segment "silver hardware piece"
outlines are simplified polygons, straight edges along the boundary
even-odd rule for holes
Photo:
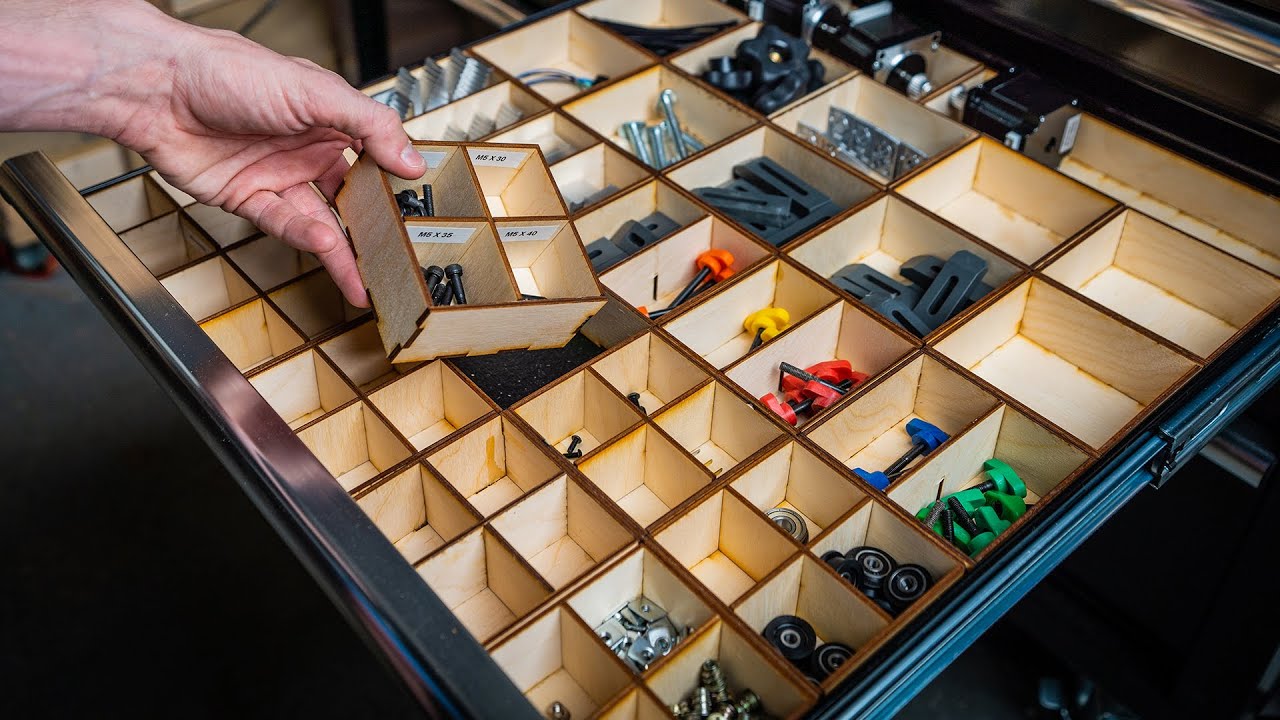
[[[495,125],[496,129],[502,129],[520,120],[523,116],[523,112],[512,104],[504,101],[499,107],[495,116]]]
[[[653,164],[652,154],[643,135],[645,123],[641,121],[630,121],[622,124],[620,129],[621,133],[631,146],[633,151],[639,160],[648,166]]]
[[[554,701],[549,706],[546,713],[549,720],[571,720],[571,712],[559,701]]]
[[[446,80],[444,68],[435,60],[428,57],[424,62],[423,67],[424,80],[422,84],[422,92],[425,110],[429,111],[449,103],[450,90]]]
[[[423,113],[423,109],[418,80],[406,67],[400,67],[397,71],[395,84],[397,92],[406,98],[412,115],[417,115]],[[407,118],[402,115],[402,120]]]
[[[645,133],[652,156],[652,167],[661,170],[670,164],[666,151],[666,143],[669,133],[667,128],[663,123],[645,127]]]
[[[675,111],[674,106],[678,99],[674,90],[667,88],[661,90],[659,97],[659,105],[666,119],[666,124],[668,128],[668,135],[671,137],[677,159],[682,160],[688,157],[689,153],[684,143],[682,126]]]
[[[854,165],[889,179],[894,180],[927,160],[926,154],[876,126],[842,109],[832,106],[828,113],[828,126],[825,136],[831,146],[828,150],[833,155]],[[804,133],[813,132],[811,128]]]
[[[411,109],[411,101],[397,89],[393,87],[378,93],[372,96],[372,100],[389,107],[396,111],[402,120],[406,120]]]
[[[443,133],[442,139],[451,142],[459,142],[467,140],[467,133],[463,130],[449,123]]]
[[[465,53],[459,48],[455,47],[451,51],[448,65],[445,72],[445,85],[447,89],[449,100],[456,99],[452,97],[454,89],[457,85],[467,60]]]
[[[699,152],[705,149],[705,144],[700,141],[692,135],[682,129],[681,131],[681,135],[687,148],[688,148],[691,154]]]
[[[672,653],[681,640],[685,637],[668,616],[665,610],[644,596],[639,596],[622,606],[609,618],[595,628],[595,633],[609,649],[641,673],[658,659]]]
[[[808,542],[809,532],[803,517],[797,512],[789,508],[775,507],[765,512],[766,516],[776,525],[799,542],[803,544]]]
[[[494,120],[478,114],[472,116],[471,122],[467,132],[467,140],[474,141],[479,139],[494,132],[496,128]]]
[[[472,57],[467,57],[456,84],[452,90],[451,99],[455,101],[468,96],[484,88],[487,83],[492,70],[489,66]]]

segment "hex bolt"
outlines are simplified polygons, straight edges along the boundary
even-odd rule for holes
[[[652,166],[656,169],[663,169],[670,164],[666,152],[666,137],[668,133],[667,127],[662,123],[644,128],[652,156]]]
[[[433,297],[440,282],[444,277],[444,270],[436,265],[431,265],[423,269],[423,275],[427,285],[428,293]]]
[[[958,498],[954,497],[950,497],[946,499],[948,507],[953,517],[968,534],[972,537],[978,535],[981,531],[971,516],[964,508]]]
[[[458,305],[463,305],[467,304],[465,293],[462,282],[463,269],[461,265],[454,263],[445,267],[445,274],[449,281],[454,299]]]
[[[583,453],[578,448],[582,440],[580,436],[575,434],[571,436],[570,442],[566,450],[563,454],[567,459],[576,459],[582,457]]]
[[[677,98],[675,91],[668,88],[662,90],[659,96],[659,103],[666,118],[677,157],[682,160],[689,156],[689,152],[684,140],[682,128],[674,108]]]
[[[653,158],[644,137],[645,125],[644,121],[630,121],[622,124],[621,133],[631,146],[637,157],[646,165],[653,165]]]

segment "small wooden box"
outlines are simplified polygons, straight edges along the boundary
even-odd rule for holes
[[[444,356],[488,354],[504,350],[562,347],[606,301],[537,145],[508,145],[414,142],[428,164],[425,175],[410,182],[383,172],[367,154],[355,162],[335,200],[354,244],[359,270],[369,291],[384,349],[392,362],[416,362]],[[467,305],[433,305],[421,268],[461,264]],[[436,216],[402,218],[394,196],[404,189],[420,190],[426,183],[432,185]]]

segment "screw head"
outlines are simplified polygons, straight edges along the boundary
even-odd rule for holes
[[[445,273],[447,277],[452,278],[462,276],[464,273],[462,266],[455,263],[456,264],[451,264],[445,267]]]

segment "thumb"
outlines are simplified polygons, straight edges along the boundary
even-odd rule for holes
[[[337,75],[325,70],[318,70],[324,77],[324,82],[310,82],[301,86],[307,88],[307,104],[312,125],[336,129],[361,142],[362,146],[382,168],[407,180],[422,177],[426,167],[421,155],[413,148],[396,112],[390,108],[375,101],[351,87]]]

